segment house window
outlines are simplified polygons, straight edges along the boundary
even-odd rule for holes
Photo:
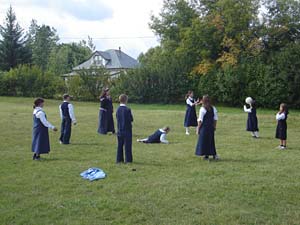
[[[95,56],[94,57],[94,64],[97,66],[103,66],[103,58],[101,56],[97,55]]]

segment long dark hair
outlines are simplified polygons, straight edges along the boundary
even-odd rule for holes
[[[101,99],[107,96],[107,92],[109,91],[109,88],[104,88],[102,91],[100,98]]]
[[[40,106],[40,104],[44,102],[44,99],[42,98],[36,98],[34,101],[33,109],[34,107],[34,109],[39,106]]]
[[[288,108],[286,103],[282,103],[281,102],[280,107],[282,107],[284,113],[285,112],[287,116],[289,113]]]
[[[189,90],[185,96],[185,99],[189,98],[189,96],[194,92],[190,90]]]
[[[209,96],[208,95],[204,95],[202,99],[202,103],[204,108],[208,111],[210,111],[212,109],[211,100]]]

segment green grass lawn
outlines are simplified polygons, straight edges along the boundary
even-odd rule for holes
[[[134,163],[130,165],[116,165],[115,161],[117,141],[114,135],[101,136],[97,134],[98,112],[99,105],[95,103],[74,102],[75,112],[79,124],[73,128],[71,141],[73,145],[63,146],[58,143],[59,133],[50,132],[51,151],[49,155],[42,155],[43,161],[33,161],[31,157],[32,105],[33,99],[25,98],[10,98],[0,97],[0,225],[24,224],[41,225],[60,224],[83,225],[120,224],[181,224],[300,224],[300,112],[291,110],[288,121],[288,149],[284,151],[277,150],[278,141],[274,137],[276,125],[275,111],[257,109],[261,139],[253,139],[245,129],[247,115],[242,109],[218,107],[219,119],[216,135],[216,147],[221,160],[217,162],[204,161],[194,155],[197,136],[193,131],[190,136],[186,136],[183,124],[185,105],[130,105],[134,116],[133,131],[133,151]],[[168,124],[172,128],[168,138],[170,145],[155,144],[151,145],[136,143],[135,139],[146,137],[158,128]],[[79,174],[90,167],[100,167],[108,174],[106,179],[92,182],[82,179]],[[59,101],[47,100],[44,108],[50,122],[60,128],[60,121],[58,109]]]

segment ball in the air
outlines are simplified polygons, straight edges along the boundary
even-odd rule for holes
[[[248,104],[250,104],[254,101],[253,100],[251,97],[247,97],[245,100],[245,102]]]

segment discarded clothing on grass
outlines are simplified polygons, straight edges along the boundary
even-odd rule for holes
[[[92,181],[100,179],[104,179],[106,176],[106,175],[103,170],[102,170],[98,168],[89,168],[89,169],[81,173],[80,172],[80,176],[81,176],[85,179]]]

